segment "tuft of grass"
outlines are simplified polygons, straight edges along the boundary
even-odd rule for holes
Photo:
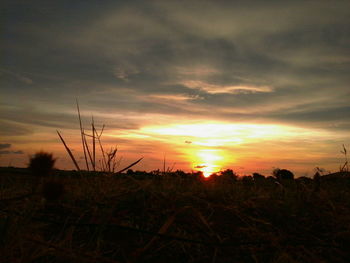
[[[56,160],[57,159],[53,158],[53,154],[41,151],[42,152],[37,152],[34,156],[30,157],[29,163],[28,167],[32,174],[32,175],[37,176],[41,176],[43,177],[51,175],[54,168],[54,165]]]

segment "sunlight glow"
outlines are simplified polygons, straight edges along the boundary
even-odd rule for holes
[[[219,150],[211,149],[204,149],[196,151],[197,157],[193,162],[197,162],[200,163],[194,167],[200,168],[198,169],[203,172],[204,177],[208,177],[213,173],[218,172],[220,169],[220,163],[224,158],[222,154],[220,154]]]
[[[205,139],[222,139],[232,141],[240,142],[253,138],[257,138],[261,139],[281,137],[290,136],[296,133],[305,135],[307,131],[306,129],[296,128],[280,125],[254,124],[244,124],[240,123],[236,124],[228,123],[215,123],[209,122],[207,123],[185,124],[178,124],[162,126],[148,126],[141,129],[141,131],[147,134],[177,136],[200,138],[199,142],[208,141]]]
[[[250,157],[262,153],[257,158],[268,158],[277,153],[272,153],[270,148],[264,148],[264,145],[277,145],[277,149],[284,148],[283,144],[288,144],[306,138],[323,138],[328,135],[323,131],[276,124],[268,124],[234,123],[211,121],[199,121],[195,122],[185,120],[181,123],[169,123],[166,125],[161,125],[145,126],[139,129],[125,131],[125,134],[118,134],[118,137],[122,137],[126,139],[135,139],[152,141],[153,145],[163,145],[154,152],[155,155],[170,152],[175,153],[175,157],[190,165],[187,169],[193,169],[201,171],[207,176],[221,170],[235,166],[242,165],[242,160],[246,160]],[[284,158],[288,158],[288,153],[283,153]],[[250,168],[255,164],[249,163]]]

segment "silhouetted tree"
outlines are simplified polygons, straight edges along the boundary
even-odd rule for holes
[[[296,181],[299,183],[306,185],[312,184],[313,180],[310,178],[305,176],[301,176],[301,177],[296,178]]]
[[[180,170],[176,170],[174,174],[178,177],[183,178],[188,178],[188,176],[184,171]]]
[[[314,186],[314,191],[317,192],[320,190],[321,178],[321,176],[319,172],[317,171],[314,176],[313,178]]]
[[[273,171],[273,174],[277,180],[281,181],[282,180],[293,180],[294,178],[294,174],[290,171],[286,169],[280,169],[278,168]]]
[[[195,180],[201,181],[203,177],[203,172],[201,171],[195,171],[197,172],[192,172],[190,176]]]
[[[266,179],[266,181],[272,184],[274,184],[276,180],[276,178],[272,176],[268,176]]]
[[[251,176],[244,176],[241,178],[243,185],[247,186],[251,186],[254,185],[253,177]]]
[[[237,180],[237,176],[232,169],[227,169],[225,170],[220,172],[218,178],[220,181],[229,182],[233,182]]]
[[[264,180],[265,178],[262,174],[258,173],[253,173],[253,179],[256,181],[260,180]]]

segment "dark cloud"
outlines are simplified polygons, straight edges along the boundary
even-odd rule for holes
[[[6,109],[8,110],[0,112],[0,118],[7,124],[2,132],[7,135],[20,135],[30,133],[30,130],[25,127],[38,126],[60,129],[77,129],[79,125],[78,119],[78,115],[74,107],[76,102],[72,101],[71,109],[72,113],[60,113],[60,108],[55,111],[49,111],[37,106],[18,106],[18,108]],[[96,120],[101,124],[108,123],[108,128],[119,129],[126,129],[137,128],[138,126],[135,122],[131,121],[123,120],[123,122],[117,121],[110,117]],[[82,111],[82,115],[83,123],[87,126],[91,126],[91,116],[90,112]],[[25,128],[23,129],[23,124]]]
[[[100,121],[115,129],[133,129],[142,125],[134,115],[154,114],[191,116],[236,121],[260,120],[334,129],[349,129],[348,107],[350,72],[350,36],[349,27],[350,3],[345,1],[330,6],[328,1],[308,2],[285,1],[280,4],[272,1],[235,2],[188,1],[182,4],[171,1],[136,1],[132,3],[109,1],[101,5],[96,1],[47,3],[43,1],[33,1],[30,5],[20,1],[11,1],[6,4],[3,12],[5,24],[4,40],[1,45],[4,57],[1,62],[1,88],[5,100],[12,102],[1,109],[1,120],[11,124],[4,133],[24,134],[29,133],[32,125],[37,126],[65,129],[77,127],[74,100],[77,96],[86,110],[93,113],[115,113],[115,117],[100,117]],[[263,92],[256,91],[262,87],[269,87]],[[164,99],[165,95],[174,100]]]
[[[24,154],[24,152],[20,150],[16,151],[1,150],[0,151],[0,155],[13,154]]]
[[[19,124],[15,122],[11,121],[0,120],[1,129],[0,130],[0,135],[5,136],[16,136],[29,135],[33,133],[32,129],[27,126],[24,124]]]
[[[23,154],[24,152],[20,150],[14,150],[16,151],[10,150],[5,150],[3,149],[7,149],[11,148],[12,144],[8,143],[0,143],[0,155],[13,154]]]
[[[11,147],[11,144],[7,143],[1,143],[0,145],[0,149],[6,149]]]
[[[344,107],[324,108],[322,109],[306,111],[299,111],[301,110],[294,112],[292,111],[282,112],[279,114],[276,113],[271,115],[273,117],[277,117],[280,119],[288,119],[304,121],[306,122],[311,121],[317,121],[315,122],[322,121],[328,122],[331,121],[335,121],[335,122],[343,120],[348,120],[349,116],[348,117],[350,110],[350,106],[346,106]]]

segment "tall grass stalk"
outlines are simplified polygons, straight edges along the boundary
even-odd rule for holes
[[[78,114],[80,127],[81,136],[82,144],[84,155],[85,160],[87,169],[89,172],[89,167],[87,158],[86,153],[85,145],[84,140],[84,132],[83,130],[81,118],[79,105],[78,101],[76,98],[76,102]]]
[[[93,160],[92,164],[93,166],[93,170],[96,171],[96,149],[95,144],[96,146],[95,138],[95,134],[94,129],[95,131],[94,123],[94,119],[92,115],[92,121],[91,125],[92,129],[92,136],[93,152]]]
[[[74,156],[69,148],[66,144],[63,138],[57,129],[57,133],[63,144],[68,153],[72,160],[77,170],[80,171],[80,168]]]
[[[87,171],[90,171],[89,161],[94,172],[96,169],[96,139],[101,151],[102,156],[102,160],[99,160],[100,166],[100,170],[107,173],[112,174],[117,173],[121,173],[125,171],[140,162],[143,158],[143,157],[134,162],[122,169],[116,172],[116,168],[119,166],[121,159],[117,160],[117,147],[111,148],[109,152],[106,152],[101,141],[101,137],[104,131],[105,125],[103,125],[99,134],[96,128],[93,117],[92,115],[91,129],[92,135],[86,133],[82,124],[79,105],[78,100],[76,100],[80,129],[81,138],[84,155]],[[73,162],[78,171],[80,171],[80,168],[74,156],[61,135],[58,130],[57,132],[65,148]],[[92,137],[92,153],[91,151],[86,137]]]
[[[93,163],[93,161],[91,153],[86,139],[86,135],[83,129],[84,135],[84,144],[89,157],[90,163],[91,161],[92,166],[94,166]]]
[[[347,150],[344,144],[341,146],[343,146],[343,150],[341,152],[344,156],[345,160],[344,164],[341,168],[340,166],[340,171],[343,172],[349,172],[348,159],[347,154]]]

